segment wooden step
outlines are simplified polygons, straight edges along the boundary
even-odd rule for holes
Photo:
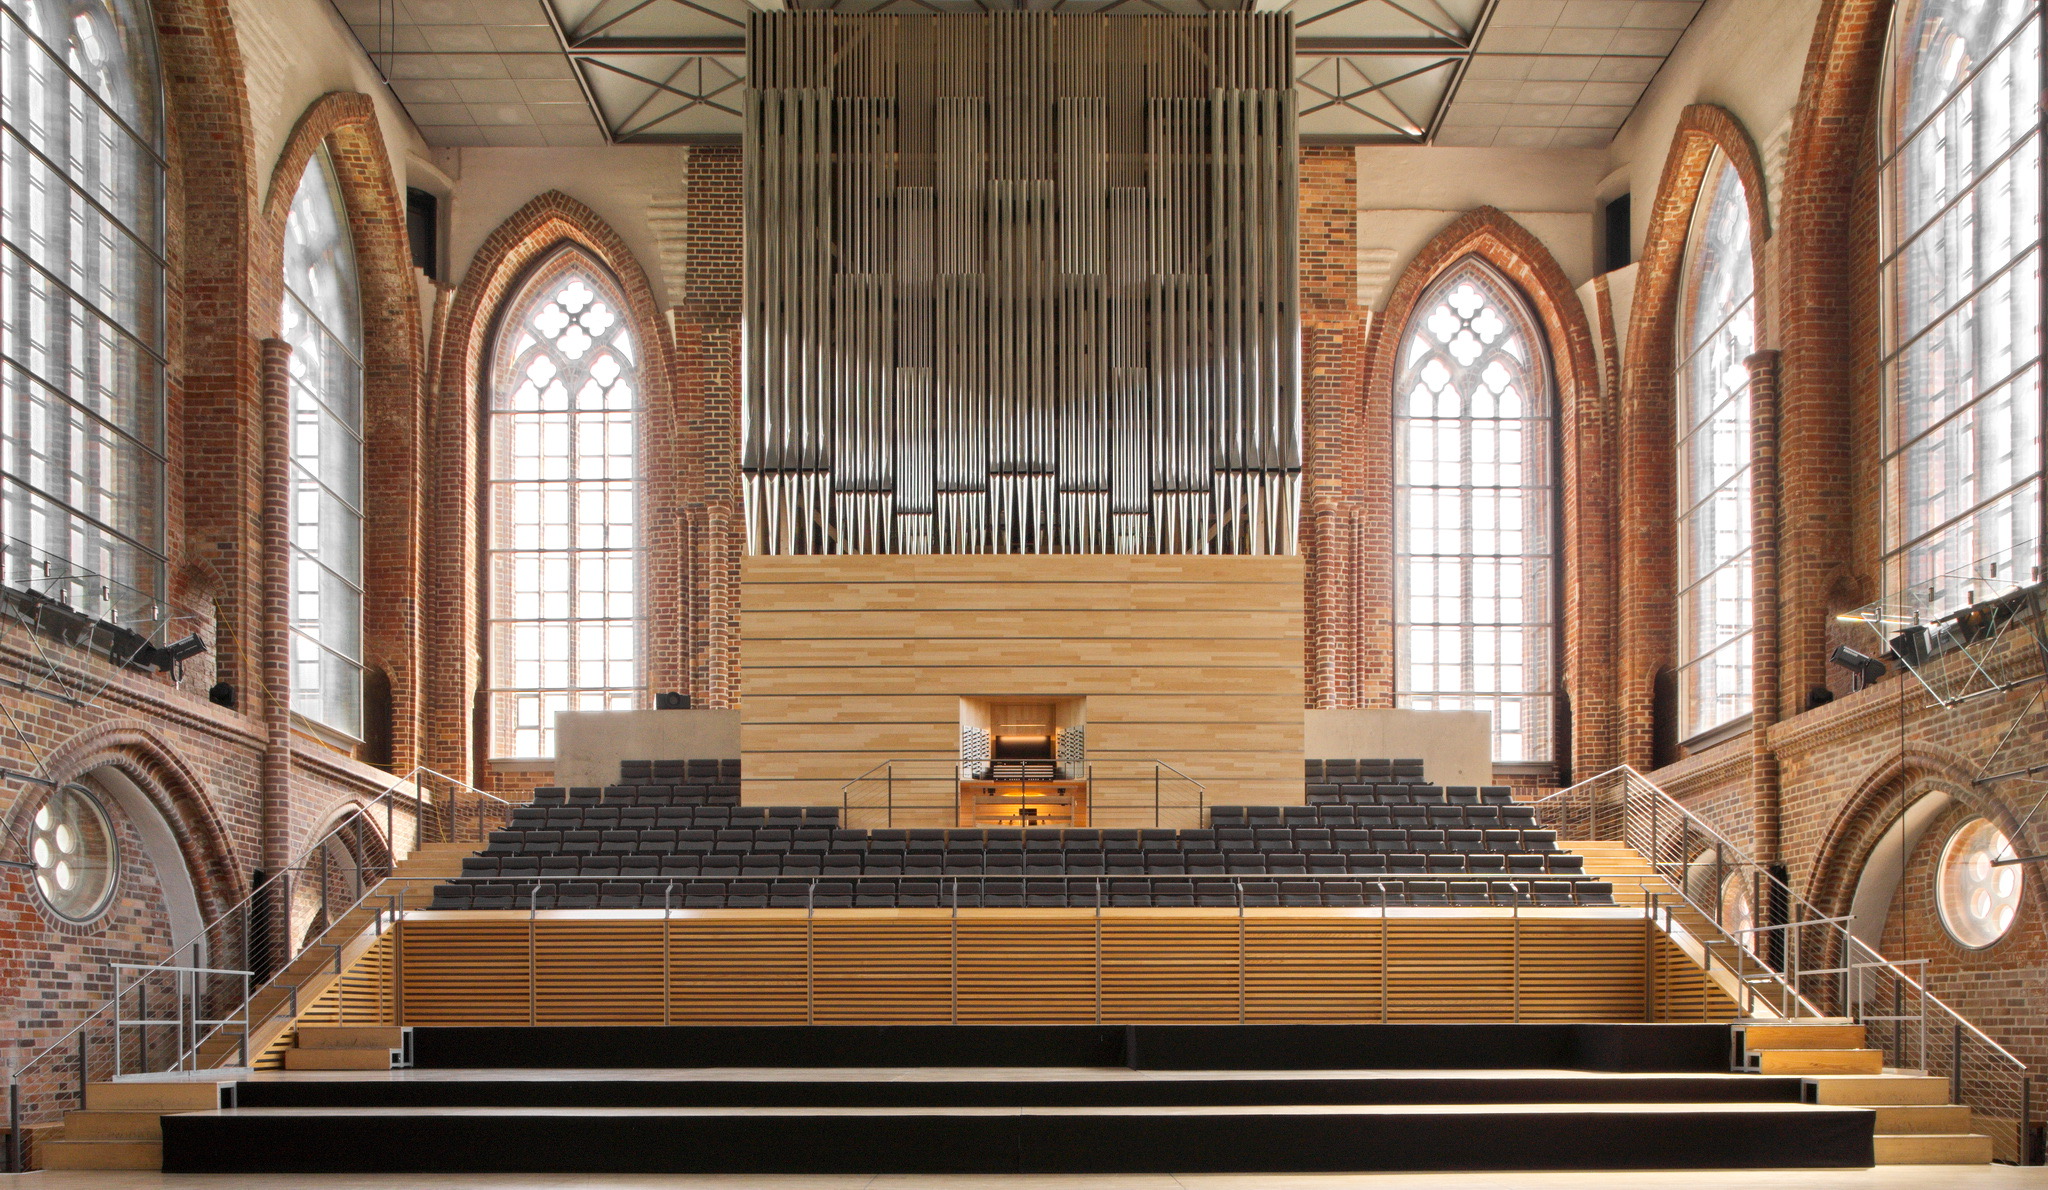
[[[302,1050],[325,1049],[399,1049],[403,1043],[401,1027],[395,1026],[368,1025],[349,1025],[345,1026],[302,1026],[297,1030],[296,1041],[297,1047]]]
[[[160,1142],[132,1140],[64,1140],[45,1142],[41,1147],[40,1158],[43,1168],[53,1170],[160,1170],[162,1166],[162,1146]]]
[[[1880,1165],[1972,1164],[1981,1165],[1990,1163],[1994,1156],[1994,1144],[1990,1137],[1978,1134],[1880,1134],[1874,1137],[1875,1162]]]
[[[135,1111],[172,1112],[217,1109],[220,1105],[219,1083],[211,1080],[189,1081],[131,1081],[94,1083],[87,1086],[86,1109],[90,1111]]]
[[[1751,1051],[1774,1050],[1856,1050],[1866,1048],[1866,1029],[1860,1024],[1820,1024],[1788,1023],[1784,1024],[1751,1024],[1744,1031],[1744,1047]]]
[[[1876,1133],[1881,1134],[1968,1134],[1974,1130],[1973,1112],[1967,1105],[1947,1104],[1912,1104],[1908,1105],[1872,1105],[1876,1113]]]
[[[140,1141],[157,1142],[161,1140],[161,1113],[150,1111],[87,1111],[69,1111],[64,1115],[63,1139],[78,1141]]]
[[[1947,1105],[1951,1102],[1948,1081],[1942,1078],[1909,1074],[1884,1074],[1873,1076],[1825,1076],[1811,1079],[1817,1103],[1825,1105],[1856,1106]]]
[[[286,1070],[387,1070],[391,1068],[391,1052],[389,1048],[329,1048],[299,1049],[295,1048],[282,1051]]]
[[[1753,1049],[1749,1051],[1757,1060],[1757,1072],[1764,1075],[1878,1075],[1883,1073],[1883,1053],[1872,1049]]]

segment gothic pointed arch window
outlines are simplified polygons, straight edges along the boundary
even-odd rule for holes
[[[4,582],[62,600],[98,618],[130,623],[147,633],[160,614],[165,578],[165,267],[162,206],[165,194],[161,85],[150,9],[136,0],[23,0],[9,5],[0,26],[0,344],[0,534],[4,534]]]
[[[1688,739],[1740,718],[1752,709],[1751,423],[1747,359],[1755,350],[1754,274],[1749,206],[1743,183],[1732,163],[1718,149],[1712,156],[1695,208],[1682,271],[1677,374],[1678,542],[1678,659],[1680,736]]]
[[[310,156],[286,218],[281,336],[290,344],[291,490],[291,704],[295,713],[352,737],[361,738],[364,689],[363,628],[363,343],[358,278],[348,217],[325,146]]]
[[[1884,148],[1884,383],[1888,401],[1884,421],[1886,590],[1931,618],[2041,577],[2040,145],[2038,5],[2024,0],[1911,0],[1895,8]]]
[[[562,711],[636,708],[640,703],[638,502],[639,354],[623,294],[608,270],[577,249],[564,249],[535,269],[507,302],[499,321],[486,405],[488,455],[486,477],[487,708],[489,752],[493,758],[540,758],[554,755],[554,715]]]
[[[1394,401],[1396,456],[1396,700],[1401,707],[1489,711],[1497,763],[1540,762],[1555,759],[1555,510],[1554,387],[1538,322],[1513,284],[1475,258],[1456,266],[1424,293],[1405,328]]]

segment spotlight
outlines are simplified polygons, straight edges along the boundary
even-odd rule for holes
[[[164,673],[173,673],[178,670],[182,662],[205,652],[207,647],[201,637],[195,633],[165,646],[146,646],[134,654],[128,665],[133,668],[150,669]]]
[[[1870,657],[1848,646],[1838,646],[1830,656],[1830,662],[1851,672],[1854,677],[1853,689],[1860,690],[1884,676],[1888,669],[1882,661]]]
[[[1913,626],[1902,631],[1889,642],[1890,653],[1909,667],[1917,667],[1925,661],[1929,652],[1929,632],[1925,626]]]

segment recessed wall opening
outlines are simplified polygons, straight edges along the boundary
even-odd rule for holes
[[[1085,744],[1085,698],[967,697],[961,698],[959,825],[972,827],[1086,826],[1087,822],[1087,768]]]

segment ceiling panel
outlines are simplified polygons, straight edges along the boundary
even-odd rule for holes
[[[1542,147],[1596,147],[1608,143],[1699,8],[1700,0],[1241,0],[1237,4],[1296,15],[1298,99],[1302,135],[1318,141]],[[431,145],[654,143],[738,138],[741,121],[747,0],[333,0]],[[851,12],[988,12],[985,0],[791,0],[790,7]],[[1127,13],[1204,11],[1204,0],[1021,0],[1022,10]]]

